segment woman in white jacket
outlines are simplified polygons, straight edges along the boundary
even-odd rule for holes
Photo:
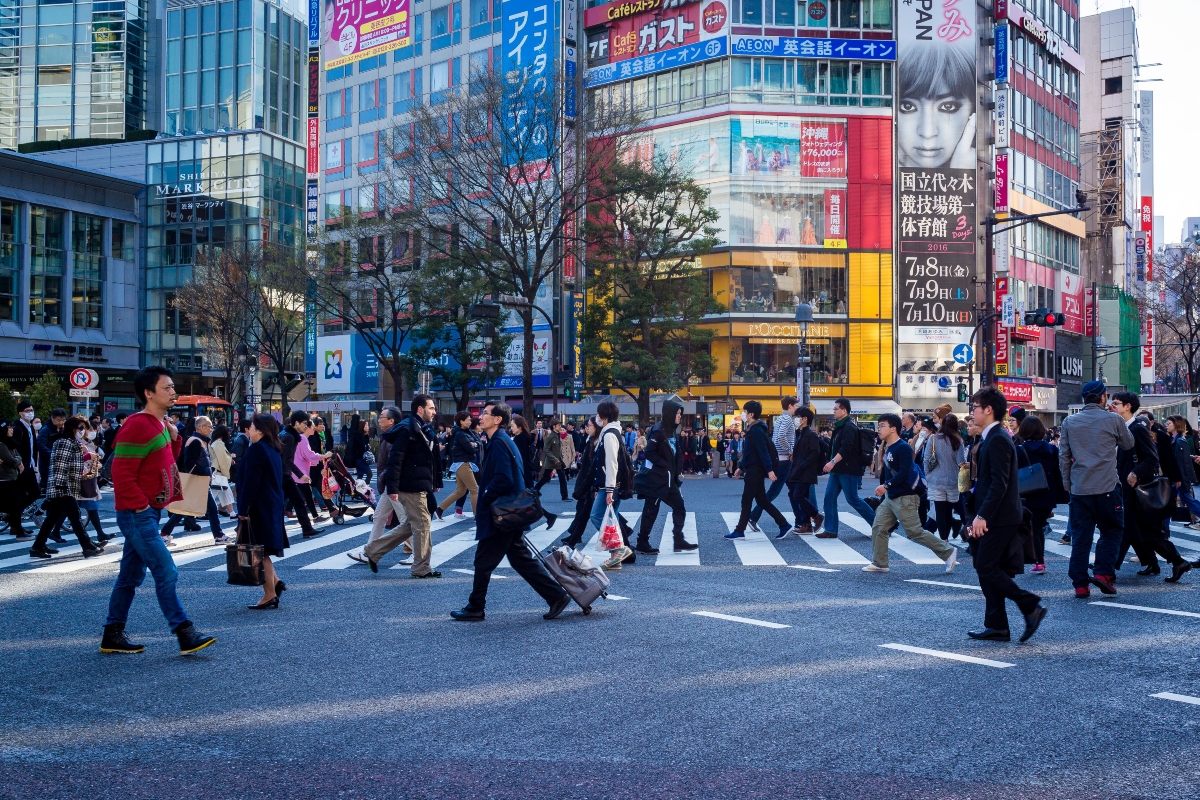
[[[597,408],[598,421],[602,427],[595,446],[596,450],[592,460],[593,472],[592,485],[596,492],[589,520],[593,527],[602,534],[602,527],[607,508],[611,506],[614,514],[618,512],[621,493],[632,491],[632,487],[620,486],[620,459],[629,457],[622,454],[623,440],[619,420],[619,408],[614,401],[602,401]],[[609,548],[610,558],[602,565],[606,569],[620,569],[622,560],[632,554],[632,550],[626,543]]]

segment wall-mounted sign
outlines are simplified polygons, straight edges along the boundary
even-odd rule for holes
[[[320,94],[319,90],[320,74],[320,50],[312,47],[309,51],[308,60],[308,77],[309,81],[308,92],[308,117],[319,116],[319,106]]]
[[[319,220],[319,186],[317,180],[311,180],[307,182],[306,191],[306,225],[309,236],[315,236],[317,231],[317,227]]]
[[[996,84],[1006,84],[1009,80],[1009,27],[1006,22],[995,26],[994,46],[995,71],[994,75]]]
[[[845,191],[840,189],[826,189],[824,193],[825,230],[824,235],[824,247],[844,249],[848,246],[847,242],[845,204]]]
[[[997,152],[995,159],[994,200],[994,209],[998,212],[1007,212],[1009,208],[1009,152]]]
[[[623,61],[595,67],[588,70],[585,84],[590,87],[603,85],[621,80],[625,80],[662,71],[724,57],[728,51],[728,37],[720,37],[655,53],[641,58],[630,58]]]
[[[320,4],[320,0],[309,0],[308,5],[308,37],[310,47],[319,47],[320,41],[321,17]]]
[[[309,176],[315,176],[319,174],[319,119],[311,116],[308,120],[307,137],[307,172]]]
[[[833,39],[810,37],[763,36],[732,36],[731,51],[733,55],[750,55],[880,61],[894,61],[896,57],[896,42],[884,40]]]
[[[331,69],[407,46],[411,43],[410,28],[409,0],[326,0],[324,20],[325,38],[323,45],[324,69]]]
[[[1000,149],[1006,149],[1010,147],[1011,116],[1011,89],[1007,87],[998,87],[995,92],[994,110],[995,132],[995,148]]]
[[[652,12],[661,8],[671,9],[697,2],[699,0],[622,0],[590,8],[585,11],[584,28],[590,28],[630,17]]]
[[[998,380],[997,385],[1007,401],[1015,403],[1033,403],[1033,385],[1030,383],[1022,383],[1011,381]]]

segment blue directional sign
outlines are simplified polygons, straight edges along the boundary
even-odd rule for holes
[[[956,363],[965,365],[970,363],[973,359],[973,348],[967,344],[958,344],[952,351],[953,358]]]

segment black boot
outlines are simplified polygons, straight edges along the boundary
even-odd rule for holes
[[[124,632],[125,625],[120,622],[104,626],[104,632],[100,648],[100,653],[134,654],[143,652],[146,648],[142,645],[133,643],[129,641]]]
[[[180,653],[184,655],[190,654],[205,648],[215,642],[217,638],[210,636],[202,636],[196,630],[192,622],[188,621],[177,627],[174,631],[179,641]]]

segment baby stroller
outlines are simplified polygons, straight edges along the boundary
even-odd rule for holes
[[[339,454],[335,453],[332,457],[326,461],[322,469],[321,494],[331,505],[331,514],[334,524],[343,525],[347,515],[357,518],[375,508],[375,493],[361,478],[356,480],[347,468]]]

